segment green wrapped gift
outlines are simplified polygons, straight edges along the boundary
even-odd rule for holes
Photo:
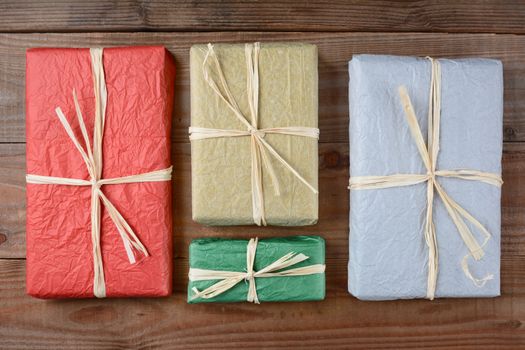
[[[297,43],[250,43],[246,44],[236,44],[194,45],[190,52],[191,86],[191,121],[190,134],[192,163],[192,214],[195,221],[208,225],[265,225],[298,226],[315,224],[318,219],[318,92],[317,49],[316,45]]]
[[[193,240],[190,246],[190,264],[188,292],[188,303],[215,302],[234,302],[247,301],[256,303],[274,301],[302,301],[323,300],[325,296],[325,242],[323,238],[316,236],[297,236],[285,238],[253,239],[247,240],[210,238]]]

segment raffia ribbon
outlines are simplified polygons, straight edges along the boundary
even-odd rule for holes
[[[258,74],[260,43],[245,44],[245,51],[247,74],[247,93],[251,122],[244,116],[230,91],[212,44],[208,44],[208,49],[202,67],[204,78],[210,87],[226,104],[240,122],[245,126],[247,130],[236,130],[189,127],[190,141],[214,138],[251,137],[251,181],[253,217],[254,223],[258,225],[266,225],[262,179],[262,167],[266,170],[270,176],[274,190],[275,195],[280,196],[279,182],[269,158],[269,153],[313,192],[317,194],[317,189],[301,176],[264,138],[266,134],[291,135],[319,139],[319,129],[307,127],[281,127],[258,129],[259,72]],[[210,60],[215,67],[220,81],[221,89],[209,73]]]
[[[104,271],[100,240],[101,212],[101,200],[104,205],[111,219],[115,225],[120,235],[129,260],[132,265],[136,262],[134,250],[148,257],[148,252],[125,219],[111,202],[104,194],[101,187],[107,185],[146,182],[152,182],[171,181],[172,167],[151,172],[115,178],[102,179],[103,160],[102,153],[103,138],[107,100],[107,93],[105,81],[103,62],[103,48],[91,48],[90,53],[94,85],[95,103],[95,115],[93,139],[93,149],[92,149],[75,90],[73,90],[73,97],[78,121],[87,151],[83,147],[75,136],[70,125],[59,106],[55,111],[67,134],[79,152],[86,165],[89,174],[90,180],[66,178],[30,174],[26,174],[26,183],[77,186],[91,186],[91,231],[94,271],[93,291],[95,296],[103,299],[106,295]]]
[[[441,94],[441,69],[439,61],[426,57],[430,60],[432,68],[428,115],[428,147],[426,146],[412,105],[405,86],[399,86],[399,93],[410,131],[426,169],[427,174],[398,174],[382,176],[364,176],[350,177],[350,190],[377,189],[406,186],[427,182],[427,203],[425,225],[425,240],[429,250],[428,276],[427,283],[427,299],[434,299],[437,282],[438,268],[438,252],[436,235],[433,220],[433,209],[434,189],[442,200],[447,211],[469,251],[462,260],[461,264],[465,275],[478,287],[482,287],[487,281],[492,279],[494,275],[490,274],[480,279],[476,278],[471,274],[468,264],[468,258],[471,257],[478,261],[484,256],[484,248],[492,236],[486,228],[448,195],[437,180],[438,176],[474,181],[480,181],[500,188],[503,183],[500,174],[491,173],[468,169],[462,170],[435,170],[439,151],[440,130]],[[466,224],[465,219],[476,227],[484,234],[484,240],[480,245]]]
[[[248,281],[249,285],[247,297],[248,302],[260,303],[257,295],[255,278],[286,277],[295,276],[301,276],[324,273],[325,269],[325,264],[316,264],[298,268],[278,271],[297,264],[310,258],[302,253],[298,254],[291,252],[283,256],[264,268],[258,271],[254,271],[254,265],[258,239],[249,239],[247,247],[247,267],[246,272],[224,271],[210,270],[194,268],[190,268],[189,273],[189,281],[221,280],[220,281],[201,291],[194,287],[191,289],[195,293],[191,299],[203,298],[204,299],[211,299],[229,290],[239,283],[244,280]]]

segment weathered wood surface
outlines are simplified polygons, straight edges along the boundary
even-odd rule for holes
[[[275,0],[258,1],[214,0],[167,1],[113,0],[69,1],[65,0],[5,0],[0,3],[0,32],[45,32],[172,31],[339,31],[441,32],[524,33],[525,2],[513,0],[474,0],[441,1],[423,0],[414,1],[350,0],[283,1]]]
[[[525,349],[525,139],[525,35],[525,1],[357,1],[330,0],[282,2],[273,0],[252,2],[208,0],[202,1],[54,1],[8,0],[0,2],[0,349],[208,349],[215,348],[410,349],[426,347],[445,349]],[[502,297],[490,299],[453,299],[380,302],[361,302],[347,294],[348,212],[348,140],[347,61],[357,53],[372,53],[445,57],[481,56],[501,59],[504,65],[505,93],[502,218]],[[165,45],[175,57],[177,66],[172,157],[174,165],[174,295],[163,299],[130,299],[42,301],[25,296],[25,49],[40,46],[78,47],[123,45]],[[320,153],[320,221],[318,225],[304,228],[204,227],[191,221],[190,158],[187,131],[190,113],[188,51],[195,42],[304,41],[318,44],[319,50]],[[193,238],[207,236],[241,237],[303,234],[322,234],[327,239],[327,299],[319,303],[187,305],[185,301],[189,243]]]
[[[524,67],[525,47],[525,36],[480,34],[443,34],[331,33],[222,33],[99,33],[75,34],[0,34],[0,116],[0,142],[25,142],[25,50],[30,47],[72,47],[142,45],[165,45],[174,55],[177,66],[177,72],[173,134],[173,140],[177,142],[188,142],[187,132],[190,119],[189,75],[189,49],[192,44],[212,42],[277,41],[304,41],[319,45],[319,90],[321,142],[348,142],[348,108],[347,87],[348,81],[347,64],[352,55],[362,53],[411,55],[445,57],[481,56],[501,59],[504,65],[505,103],[504,136],[506,141],[525,141],[525,71]]]
[[[147,349],[167,348],[171,349],[294,348],[317,349],[415,349],[425,347],[447,349],[502,349],[515,350],[525,347],[523,332],[525,315],[523,259],[502,258],[502,282],[503,296],[491,299],[442,299],[431,302],[423,300],[380,302],[363,302],[349,296],[346,291],[346,258],[328,258],[327,263],[327,298],[324,302],[294,303],[268,303],[261,306],[246,303],[215,305],[187,305],[185,301],[185,283],[183,278],[187,271],[187,260],[175,259],[175,294],[165,299],[78,300],[46,301],[29,298],[25,295],[24,260],[0,260],[0,276],[2,283],[0,290],[0,343],[3,349]]]

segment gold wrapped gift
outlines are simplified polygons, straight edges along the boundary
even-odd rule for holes
[[[317,49],[315,45],[296,43],[236,44],[196,45],[191,48],[190,58],[191,74],[191,119],[190,136],[192,148],[192,208],[194,221],[208,225],[244,225],[248,224],[294,226],[315,224],[318,218],[318,94]]]

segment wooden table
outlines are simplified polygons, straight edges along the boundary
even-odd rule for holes
[[[370,349],[431,347],[449,349],[486,348],[525,349],[525,1],[425,1],[367,2],[334,0],[301,2],[270,0],[248,4],[232,1],[116,1],[100,0],[65,3],[58,1],[3,0],[0,4],[0,184],[0,349],[52,349],[259,348],[357,348]],[[380,302],[362,302],[347,294],[348,214],[348,129],[347,62],[355,53],[381,53],[445,57],[480,56],[502,59],[504,65],[505,95],[502,218],[501,298],[452,300],[454,299]],[[25,295],[25,155],[24,108],[25,50],[30,47],[52,46],[71,47],[164,44],[175,57],[178,70],[173,120],[174,206],[174,295],[164,299],[137,299],[41,301]],[[307,41],[319,46],[320,154],[320,220],[318,225],[304,228],[204,227],[191,221],[190,154],[187,131],[190,119],[188,53],[191,44],[213,42],[242,42],[255,41]],[[262,237],[302,234],[322,234],[327,239],[327,297],[325,302],[253,305],[246,303],[222,305],[186,305],[186,295],[189,241],[197,236]]]

